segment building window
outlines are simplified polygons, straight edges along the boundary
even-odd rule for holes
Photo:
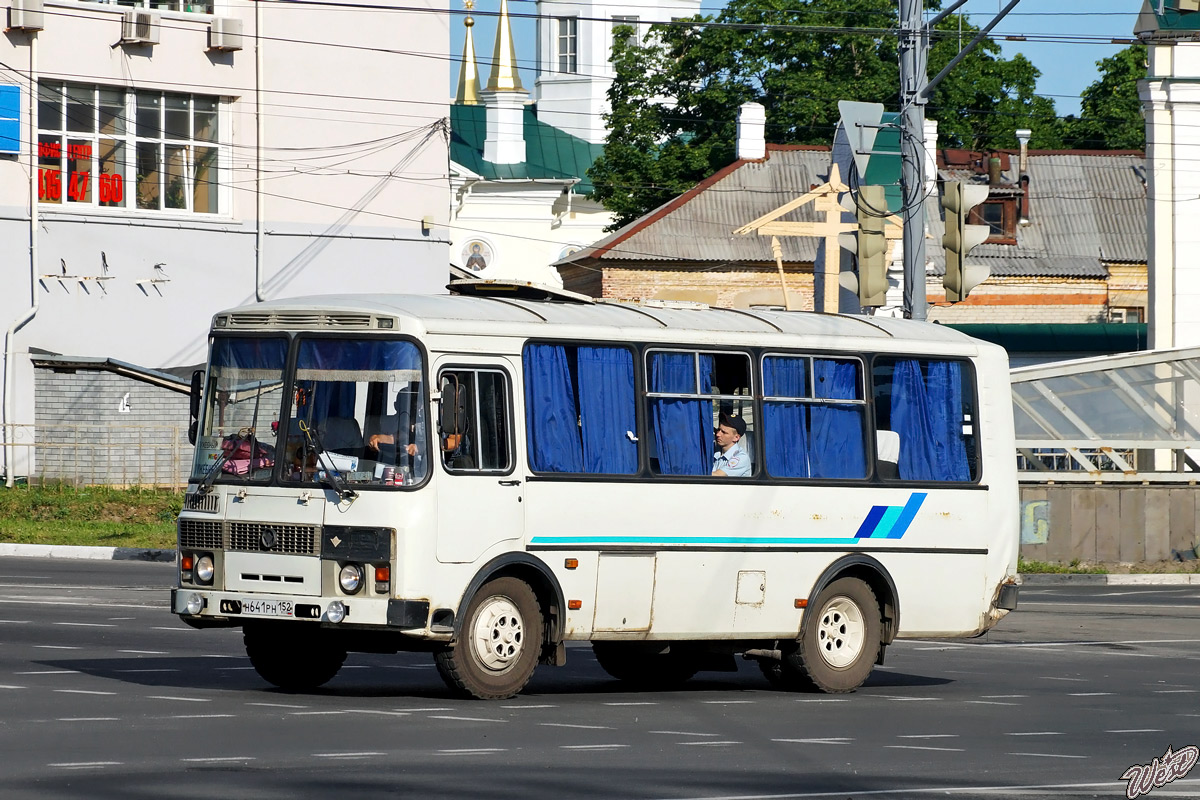
[[[616,28],[620,26],[631,26],[633,29],[633,33],[627,37],[625,42],[627,46],[634,46],[639,43],[638,28],[639,17],[635,15],[613,15],[611,19],[614,32],[614,46],[617,38],[615,32]]]
[[[1143,309],[1140,307],[1110,307],[1108,310],[1108,322],[1113,323],[1139,323],[1143,322]]]
[[[985,243],[1004,244],[1016,244],[1017,203],[1015,198],[997,198],[988,200],[978,206],[971,212],[970,223],[974,224],[987,225],[990,229],[990,234]]]
[[[574,17],[564,17],[557,20],[558,24],[557,44],[556,49],[558,61],[558,73],[574,74],[578,72],[577,48],[578,30],[578,20]]]
[[[145,8],[157,11],[169,11],[208,14],[213,14],[215,3],[211,0],[200,0],[200,2],[192,2],[188,0],[92,0],[92,2],[129,7]]]
[[[130,91],[99,86],[43,82],[39,84],[38,125],[39,201],[45,204],[86,206],[210,214],[219,213],[218,192],[222,145],[219,138],[218,115],[219,100],[215,97],[160,92]]]

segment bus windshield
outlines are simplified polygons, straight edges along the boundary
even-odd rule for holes
[[[295,379],[287,416],[283,478],[285,482],[314,483],[332,478],[347,484],[401,487],[422,482],[427,470],[426,397],[421,353],[413,343],[401,340],[307,337],[299,339]]]
[[[192,478],[240,478],[244,480],[264,481],[269,479],[274,465],[274,432],[282,400],[283,382],[288,346],[287,338],[248,338],[218,338],[213,341],[210,364],[206,378],[205,401],[192,471]]]

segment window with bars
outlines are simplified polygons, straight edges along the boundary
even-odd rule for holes
[[[574,74],[578,72],[577,44],[578,40],[578,20],[574,17],[562,17],[557,20],[557,44],[556,49],[558,61],[558,73]]]
[[[41,82],[38,88],[38,123],[39,201],[44,204],[121,208],[178,213],[219,214],[219,194],[222,153],[229,146],[221,141],[218,121],[219,101],[217,97],[164,92],[132,91],[102,86]]]

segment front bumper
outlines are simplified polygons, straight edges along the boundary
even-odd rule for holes
[[[429,631],[429,601],[388,598],[344,597],[331,598],[278,594],[233,592],[184,587],[172,589],[171,610],[192,627],[214,627],[240,625],[248,619],[256,621],[270,620],[288,622],[318,622],[341,627],[376,627],[420,638],[443,639],[446,635]],[[346,612],[343,622],[334,623],[329,620],[328,607],[335,600],[342,602]],[[199,597],[200,613],[189,613],[188,603]],[[259,608],[259,613],[252,612],[252,608]]]

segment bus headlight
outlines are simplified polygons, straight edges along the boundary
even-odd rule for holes
[[[192,615],[198,614],[202,611],[204,604],[203,598],[198,593],[191,593],[187,598],[184,609],[185,613]]]
[[[213,559],[210,555],[205,554],[201,556],[196,560],[194,570],[194,577],[196,583],[208,585],[212,583],[215,571]]]
[[[330,602],[326,610],[326,619],[332,623],[339,623],[346,617],[346,607],[341,601],[335,600]]]
[[[354,594],[358,592],[362,585],[363,581],[363,569],[357,564],[351,563],[343,566],[339,573],[339,583],[343,591],[347,594]]]

